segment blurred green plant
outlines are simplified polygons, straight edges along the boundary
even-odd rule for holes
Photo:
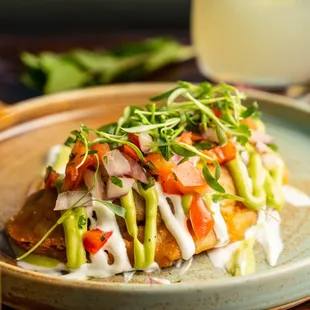
[[[26,69],[22,76],[22,81],[28,86],[39,90],[45,93],[51,93],[78,88],[111,83],[116,80],[127,81],[131,81],[142,77],[167,65],[173,63],[181,62],[191,58],[195,55],[191,46],[184,46],[171,38],[161,37],[149,39],[138,43],[131,43],[120,46],[110,51],[94,51],[78,49],[63,53],[43,52],[36,54],[25,52],[21,54],[21,61],[25,65]]]

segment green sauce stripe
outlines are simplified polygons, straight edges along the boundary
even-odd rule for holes
[[[87,224],[81,230],[78,226],[80,216],[84,216],[87,218],[86,208],[82,207],[77,207],[71,215],[68,216],[62,224],[64,230],[66,247],[67,263],[67,267],[71,269],[78,269],[82,264],[86,263],[86,253],[83,244],[83,235],[87,230]],[[62,213],[66,211],[62,211]]]
[[[144,241],[143,245],[138,239],[138,229],[136,221],[136,209],[134,201],[132,189],[126,196],[121,197],[121,204],[126,210],[126,215],[125,219],[128,232],[134,239],[134,268],[138,270],[144,269],[154,262],[155,258],[156,243],[157,235],[157,217],[158,199],[158,195],[156,190],[154,186],[146,190],[145,191],[139,183],[138,187],[140,195],[144,198],[146,206],[145,211],[145,222]]]
[[[284,204],[284,200],[281,188],[282,184],[284,169],[284,165],[278,164],[276,168],[269,171],[263,166],[261,156],[252,148],[248,146],[249,156],[249,161],[247,169],[238,152],[235,159],[227,163],[226,165],[230,173],[233,178],[236,189],[238,195],[246,200],[242,203],[247,207],[254,210],[258,210],[266,204],[270,207],[280,211]],[[249,181],[248,176],[251,178],[252,184],[252,189]]]
[[[270,170],[271,171],[266,170],[266,175],[265,179],[264,188],[266,192],[267,199],[267,203],[268,207],[273,208],[279,211],[281,211],[285,203],[285,201],[284,196],[282,192],[282,188],[284,172],[284,164],[280,163],[278,163],[275,168]]]
[[[247,207],[254,210],[258,210],[265,205],[266,201],[266,194],[264,188],[264,169],[260,155],[253,151],[249,151],[249,156],[248,173],[245,165],[242,160],[238,152],[235,159],[230,161],[226,165],[230,173],[233,178],[238,195],[246,200],[242,203]],[[248,176],[250,176],[252,183],[252,192],[251,190],[251,186],[249,181]]]

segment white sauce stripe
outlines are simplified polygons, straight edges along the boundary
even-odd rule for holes
[[[279,213],[275,210],[267,209],[268,210],[265,216],[265,220],[257,224],[257,228],[256,237],[257,241],[261,244],[264,250],[267,263],[271,266],[275,266],[281,253],[283,249],[283,242],[281,237],[280,226],[281,221]],[[259,212],[265,212],[260,210]]]
[[[229,242],[229,237],[226,223],[221,213],[220,209],[220,205],[221,204],[212,202],[210,209],[212,211],[215,224],[214,225],[214,231],[217,237],[218,241],[215,247],[222,247],[228,244]]]
[[[281,253],[283,249],[283,242],[281,236],[280,229],[280,225],[281,221],[279,213],[276,210],[264,208],[258,212],[258,219],[256,224],[248,229],[245,234],[245,239],[249,240],[255,238],[262,246],[264,250],[267,263],[271,266],[275,266]],[[226,271],[226,266],[231,259],[236,249],[241,245],[242,241],[232,243],[220,248],[209,250],[207,253],[210,260],[214,267],[222,268],[221,269]],[[242,261],[239,262],[242,267],[245,267],[247,263],[246,260],[246,255],[241,256]],[[240,268],[243,270],[246,268]]]
[[[100,203],[96,202],[93,207],[93,209],[96,213],[97,219],[96,227],[90,227],[93,228],[98,228],[105,232],[109,231],[113,231],[112,235],[103,247],[95,254],[90,256],[91,261],[88,265],[87,275],[90,276],[105,277],[109,277],[122,272],[127,271],[131,271],[132,269],[127,253],[126,247],[123,239],[120,233],[119,229],[114,213],[110,210]],[[113,255],[114,261],[111,265],[108,262],[108,254],[104,251],[107,251]]]
[[[237,249],[240,246],[241,242],[237,241],[239,242],[234,242],[227,245],[223,247],[214,249],[207,251],[207,254],[211,262],[214,267],[220,268],[224,271],[226,271],[226,267],[231,258],[233,254]]]
[[[288,185],[283,185],[282,190],[286,201],[290,204],[296,207],[310,207],[310,196],[305,193],[302,191],[292,186]]]
[[[176,195],[168,195],[164,194],[160,184],[156,182],[155,186],[158,194],[159,204],[159,209],[164,222],[167,228],[176,240],[180,248],[182,254],[182,258],[186,260],[190,259],[195,253],[195,245],[191,235],[187,228],[186,221],[186,217],[183,211],[181,197]],[[170,198],[173,203],[176,216],[172,213],[169,203],[167,202],[167,198]]]
[[[90,229],[98,228],[104,232],[113,231],[112,235],[106,243],[95,255],[90,255],[91,263],[87,264],[85,272],[87,276],[108,277],[127,271],[131,271],[132,269],[127,253],[126,247],[118,226],[114,213],[102,204],[99,202],[93,202],[93,210],[96,214],[97,220],[92,219]],[[94,198],[101,198],[102,193],[96,186],[93,190],[92,194]],[[108,262],[108,254],[104,251],[107,251],[113,255],[114,261],[111,265]],[[94,172],[88,171],[88,180],[92,179],[94,175]],[[99,177],[97,185],[103,186],[101,179]],[[92,186],[91,181],[89,185],[87,186]]]

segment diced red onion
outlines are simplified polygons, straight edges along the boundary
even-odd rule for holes
[[[218,140],[216,132],[214,128],[207,128],[207,130],[202,132],[202,134],[201,134],[204,140],[212,142],[218,142]]]
[[[256,149],[257,149],[259,153],[266,153],[270,151],[270,150],[266,144],[262,142],[257,142],[256,145]]]
[[[81,207],[79,206],[87,207],[92,206],[92,195],[89,193],[85,191],[68,191],[62,193],[58,195],[55,206],[54,211],[57,211],[66,210],[70,208],[76,203],[75,207]],[[79,201],[78,203],[76,202]]]
[[[136,180],[138,180],[143,183],[148,184],[148,179],[145,172],[139,163],[135,160],[126,155],[124,155],[129,163],[131,168],[131,172],[127,174],[125,174],[135,179]]]
[[[127,175],[131,173],[131,168],[129,162],[119,150],[115,149],[106,153],[103,157],[102,162],[103,160],[103,165],[104,169],[103,170],[103,174],[107,176],[122,176],[126,174],[128,174]]]
[[[188,161],[191,162],[195,167],[197,165],[200,159],[200,157],[198,156],[193,156],[191,157],[190,157]]]
[[[268,170],[270,170],[276,167],[278,162],[278,160],[277,156],[273,153],[266,153],[262,155],[263,166],[264,165]]]
[[[127,195],[130,190],[132,187],[135,181],[135,180],[131,178],[121,177],[119,179],[122,183],[122,187],[119,186],[113,183],[111,179],[110,178],[107,182],[107,199],[111,200],[117,198]]]
[[[194,167],[193,164],[188,161],[187,161],[183,163],[172,169],[172,170],[175,174],[177,178],[183,186],[187,187],[188,186],[201,186],[205,183],[203,183],[203,179],[201,178],[199,170]]]
[[[153,140],[151,136],[151,135],[146,132],[143,132],[139,134],[139,142],[140,148],[142,152],[147,153],[152,149],[153,144]]]
[[[171,160],[174,164],[178,165],[179,163],[184,157],[176,154],[175,154],[171,157]]]
[[[267,144],[272,143],[274,139],[273,137],[268,134],[264,132],[258,131],[251,131],[251,137],[249,138],[250,142],[255,143],[261,142]]]
[[[175,154],[171,157],[171,161],[178,166],[179,162],[185,157]],[[200,157],[198,156],[193,156],[189,158],[188,161],[194,165],[192,166],[196,166],[198,163],[200,159]]]
[[[84,174],[84,181],[89,191],[92,188],[91,192],[93,197],[96,198],[103,199],[105,195],[104,187],[104,183],[103,182],[100,174],[97,174],[97,182],[95,188],[94,186],[95,176],[95,172],[88,169],[87,169]]]
[[[171,281],[167,279],[154,277],[149,277],[148,280],[149,284],[171,284]]]

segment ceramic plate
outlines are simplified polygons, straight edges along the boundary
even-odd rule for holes
[[[20,269],[3,255],[0,264],[2,271],[2,293],[4,303],[23,309],[108,309],[112,310],[159,309],[267,309],[284,305],[288,307],[306,299],[310,294],[310,208],[297,208],[287,205],[283,212],[282,234],[285,246],[277,267],[271,268],[265,263],[264,255],[259,246],[255,248],[257,260],[257,274],[243,277],[231,277],[211,266],[206,254],[196,256],[190,270],[181,277],[173,267],[162,271],[159,277],[171,279],[172,285],[149,285],[145,274],[136,275],[130,284],[125,284],[122,276],[101,280],[77,281],[73,282]],[[53,145],[64,141],[71,130],[83,123],[93,127],[117,120],[125,106],[135,104],[143,105],[147,102],[147,98],[171,88],[172,84],[132,84],[102,87],[43,97],[21,103],[8,109],[0,123],[0,190],[1,194],[0,207],[0,224],[2,229],[7,220],[16,213],[23,203],[28,185],[40,170],[47,150]],[[258,100],[270,133],[276,137],[277,142],[290,170],[290,183],[310,194],[310,107],[286,98],[257,92],[248,92],[249,101]],[[4,238],[1,243],[3,252],[7,251]]]

